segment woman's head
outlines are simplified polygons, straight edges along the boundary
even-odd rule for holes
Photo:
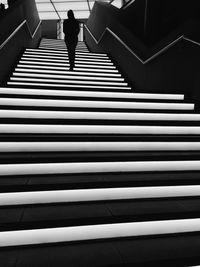
[[[75,18],[74,15],[73,11],[71,10],[70,9],[67,13],[69,19],[74,19]]]

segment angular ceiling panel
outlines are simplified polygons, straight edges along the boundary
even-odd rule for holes
[[[71,2],[67,3],[63,2],[58,3],[60,2],[55,2],[54,4],[55,8],[59,11],[62,11],[67,10],[65,11],[72,9],[73,11],[78,10],[87,10],[88,12],[88,6],[87,2],[80,1],[78,2]]]
[[[38,3],[37,6],[38,12],[55,12],[55,10],[51,3]]]
[[[76,19],[84,19],[89,17],[90,12],[87,10],[84,10],[80,11],[74,11],[74,12]],[[60,18],[62,19],[66,19],[67,16],[66,11],[64,12],[59,12]]]
[[[77,19],[86,19],[89,17],[90,13],[95,1],[93,0],[35,0],[38,9],[39,15],[41,20],[45,20],[66,19],[67,17],[67,11],[71,9],[73,10]],[[97,1],[106,2],[112,2],[112,0],[99,0]],[[121,6],[118,3],[122,2],[122,0],[118,0],[117,7]]]

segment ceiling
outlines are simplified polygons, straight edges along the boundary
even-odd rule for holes
[[[67,15],[67,11],[71,9],[73,10],[77,19],[82,19],[84,20],[88,18],[90,14],[90,12],[94,4],[95,0],[35,0],[39,14],[41,20],[60,20],[66,19]],[[127,2],[129,0],[99,0],[97,1],[110,3],[113,5],[119,8],[123,5],[123,3]],[[7,0],[1,0],[0,2],[5,4],[7,9]]]
[[[54,19],[66,19],[67,15],[67,11],[71,9],[73,10],[76,18],[79,19],[87,19],[94,4],[95,0],[36,0],[36,2],[39,14],[41,20]],[[116,5],[116,6],[121,7],[122,0],[117,0],[113,1],[109,0],[99,0],[97,1],[106,2],[111,2]]]

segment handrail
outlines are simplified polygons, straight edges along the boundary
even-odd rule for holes
[[[100,40],[97,40],[87,26],[85,24],[85,27],[88,32],[91,36],[97,45],[98,44],[99,44],[104,36],[106,31],[107,31],[113,35],[127,50],[139,60],[142,64],[146,64],[148,63],[157,57],[161,54],[168,50],[169,48],[173,46],[178,42],[183,39],[185,39],[184,35],[183,35],[179,37],[169,44],[160,50],[150,57],[148,59],[144,60],[138,55],[126,44],[124,42],[120,37],[109,28],[107,26],[101,35],[99,39]]]
[[[135,0],[131,0],[129,1],[122,6],[121,9],[125,9],[124,10],[134,2],[135,2]]]
[[[34,31],[32,35],[32,33],[26,19],[24,21],[19,24],[19,26],[17,26],[17,27],[9,36],[9,38],[8,36],[4,42],[3,40],[3,42],[0,46],[0,50],[11,40],[9,39],[13,39],[12,38],[23,26],[24,25],[26,24],[30,35],[32,39],[33,39],[39,28],[41,24],[41,22],[40,20]]]
[[[190,42],[196,45],[200,46],[200,43],[189,38],[185,37],[184,38],[185,40]]]

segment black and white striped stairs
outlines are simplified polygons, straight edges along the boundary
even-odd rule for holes
[[[184,100],[184,94],[156,94],[134,93],[107,55],[90,53],[83,42],[78,43],[75,71],[70,72],[65,44],[62,40],[43,39],[38,49],[26,49],[6,86],[0,88],[0,246],[0,261],[3,267],[12,266],[56,266],[81,267],[108,266],[188,266],[199,264],[200,226],[200,115],[195,109],[195,105]]]

